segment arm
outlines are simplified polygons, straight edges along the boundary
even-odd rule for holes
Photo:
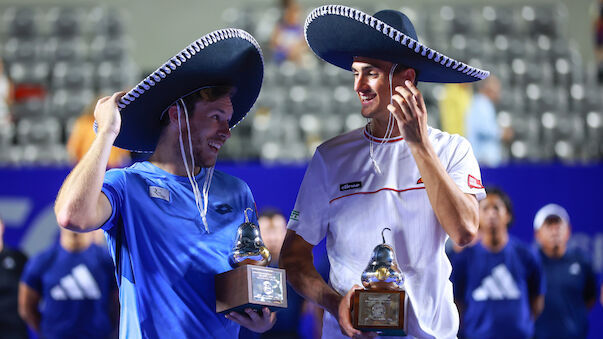
[[[315,268],[313,262],[312,250],[314,246],[306,241],[294,231],[288,230],[284,240],[279,260],[281,268],[285,269],[287,273],[287,280],[297,293],[328,311],[338,320],[341,330],[343,334],[352,337],[374,336],[374,333],[364,333],[353,328],[351,321],[350,310],[350,301],[354,290],[361,287],[355,286],[343,297],[325,282]]]
[[[95,109],[95,117],[98,124],[98,130],[97,135],[89,150],[68,176],[59,191],[54,207],[58,224],[62,227],[75,231],[89,231],[100,227],[111,215],[112,210],[108,199],[101,191],[108,160],[112,145],[119,132],[121,121],[117,106],[117,102],[124,92],[120,92],[99,100]]]
[[[392,97],[394,105],[388,105],[388,109],[393,112],[402,136],[407,141],[422,177],[430,202],[438,220],[446,232],[457,245],[465,246],[472,242],[477,235],[478,225],[478,203],[476,197],[470,194],[463,193],[448,174],[439,159],[428,138],[427,121],[427,113],[422,95],[410,81],[405,81],[405,87],[399,86],[395,88],[396,94]]]
[[[18,309],[20,317],[38,334],[40,330],[41,315],[38,308],[41,298],[38,292],[30,287],[26,284],[21,281],[19,285],[18,298]]]
[[[535,296],[530,296],[530,307],[532,318],[534,321],[541,314],[544,308],[544,295],[540,294]]]

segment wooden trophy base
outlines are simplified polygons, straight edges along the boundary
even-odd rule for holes
[[[367,332],[376,332],[382,336],[405,336],[404,325],[404,309],[405,291],[369,289],[371,290],[355,290],[352,301],[352,323],[355,329]]]
[[[252,265],[244,265],[223,273],[217,274],[215,278],[216,312],[224,314],[233,311],[242,312],[246,308],[260,309],[266,306],[273,311],[282,308],[287,308],[287,293],[285,272],[283,269]]]

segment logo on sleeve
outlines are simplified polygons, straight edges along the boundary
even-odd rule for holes
[[[165,188],[157,186],[149,186],[149,196],[153,198],[157,198],[162,199],[169,202],[170,200],[170,192]]]
[[[299,216],[300,212],[296,210],[292,210],[290,217],[290,219],[295,221],[299,221]]]
[[[357,189],[362,187],[362,183],[359,181],[355,182],[351,182],[343,184],[340,185],[340,191],[344,191],[353,189]]]
[[[214,207],[217,212],[221,214],[224,214],[232,212],[233,208],[229,204],[223,203],[221,204],[219,204]]]
[[[469,174],[468,177],[468,186],[471,188],[482,189],[484,188],[480,180]]]

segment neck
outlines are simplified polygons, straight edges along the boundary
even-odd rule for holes
[[[483,232],[482,237],[482,245],[491,252],[497,253],[501,251],[505,247],[508,242],[509,238],[507,232],[501,232],[494,230],[491,232]]]
[[[178,139],[170,138],[166,136],[162,136],[159,141],[157,146],[154,152],[148,161],[159,168],[169,173],[180,176],[187,176],[186,169],[183,162],[180,149],[180,145]],[[194,166],[193,175],[197,175],[201,169],[199,166]],[[185,154],[188,161],[190,161],[188,152],[185,144]]]
[[[0,239],[0,251],[2,251],[4,247],[3,243]]]
[[[368,126],[369,133],[374,137],[380,138],[384,138],[386,136],[388,124],[389,112],[387,112],[384,119],[372,118]],[[396,137],[400,136],[400,132],[397,123],[396,119],[392,116],[393,124],[391,133],[388,137]]]

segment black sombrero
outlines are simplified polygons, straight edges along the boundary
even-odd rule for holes
[[[258,97],[263,79],[263,56],[258,43],[248,32],[239,29],[230,28],[211,32],[195,41],[152,73],[121,98],[118,105],[121,115],[121,130],[114,143],[118,147],[137,152],[154,152],[161,131],[160,120],[162,113],[179,99],[201,88],[211,86],[233,86],[237,89],[232,99],[234,113],[229,124],[231,128],[237,125],[246,115]]]
[[[330,63],[347,70],[351,70],[353,58],[359,56],[373,58],[388,61],[416,69],[418,73],[418,81],[448,83],[457,83],[478,81],[487,77],[489,72],[473,67],[444,55],[419,43],[414,27],[408,17],[401,12],[393,10],[383,10],[378,12],[373,16],[349,7],[338,5],[328,5],[314,9],[307,18],[305,24],[305,36],[308,44],[317,56]]]

